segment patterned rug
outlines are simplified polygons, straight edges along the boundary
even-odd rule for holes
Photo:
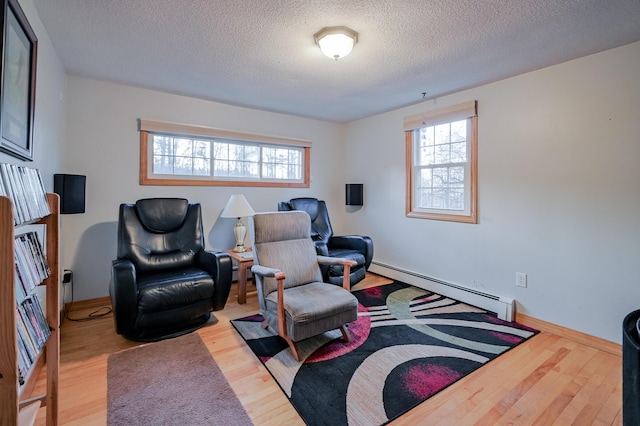
[[[491,313],[398,281],[393,283],[352,292],[359,300],[359,319],[348,327],[352,338],[350,343],[343,343],[340,331],[332,331],[299,343],[303,362],[295,362],[286,343],[270,329],[264,330],[261,326],[262,316],[258,314],[232,321],[233,325],[256,355],[270,372],[299,414],[308,425],[382,425],[401,415],[451,384],[539,332],[516,323],[501,320]]]

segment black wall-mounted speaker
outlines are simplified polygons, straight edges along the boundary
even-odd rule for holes
[[[357,206],[362,206],[364,201],[363,194],[363,184],[346,184],[346,205]]]
[[[62,174],[54,174],[54,192],[60,196],[60,214],[68,214],[85,213],[85,202],[86,176],[82,175]]]

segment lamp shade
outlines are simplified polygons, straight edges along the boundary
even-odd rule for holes
[[[221,217],[225,218],[229,218],[233,217],[238,218],[243,217],[247,217],[255,215],[254,211],[246,199],[243,194],[237,194],[231,196],[221,214]]]
[[[339,26],[337,27],[326,27],[322,29],[314,35],[314,38],[321,50],[327,57],[337,60],[346,56],[350,53],[357,41],[358,33],[345,26]]]

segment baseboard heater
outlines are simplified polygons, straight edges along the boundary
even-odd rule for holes
[[[497,296],[474,289],[440,280],[432,277],[399,268],[379,262],[373,261],[369,269],[373,273],[384,276],[391,279],[395,279],[460,301],[486,310],[497,314],[498,318],[508,321],[514,321],[515,311],[515,300],[511,298]]]

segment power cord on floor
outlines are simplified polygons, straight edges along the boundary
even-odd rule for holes
[[[101,307],[94,311],[90,313],[85,317],[81,318],[71,318],[69,314],[71,306],[74,300],[73,287],[73,273],[69,270],[65,270],[63,274],[63,311],[64,318],[70,321],[78,322],[82,322],[99,319],[104,317],[112,313],[112,308],[107,306]],[[68,303],[64,303],[66,299],[66,291],[69,283],[71,286],[71,301]]]

